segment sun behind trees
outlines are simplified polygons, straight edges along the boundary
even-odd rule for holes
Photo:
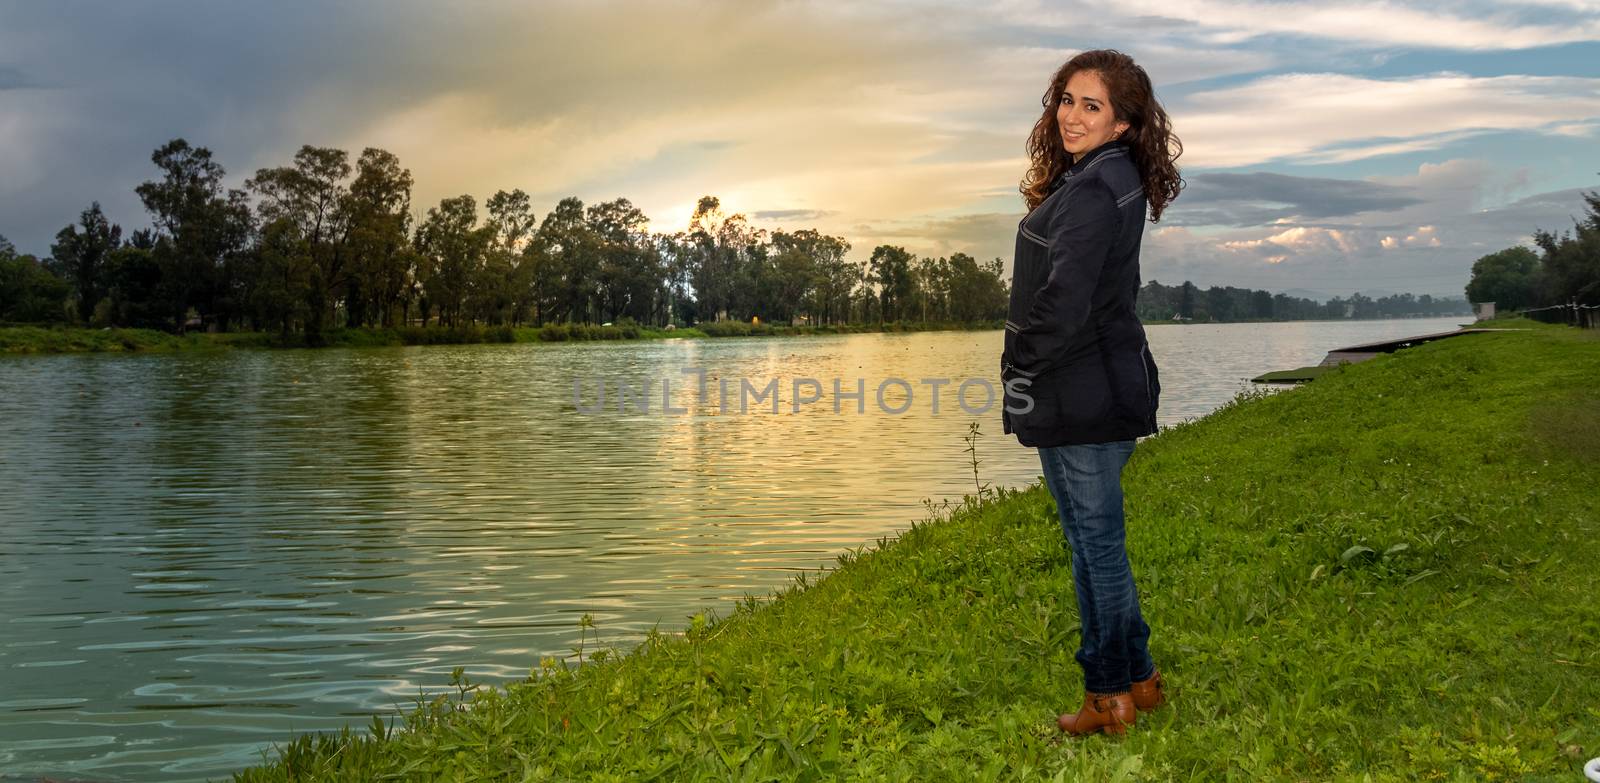
[[[513,326],[620,321],[655,326],[725,320],[826,325],[894,320],[985,322],[1002,318],[1007,294],[999,258],[983,265],[966,254],[919,260],[900,247],[878,247],[870,265],[848,260],[849,242],[808,229],[793,231],[755,229],[742,215],[723,215],[717,198],[703,197],[687,230],[669,234],[648,231],[648,217],[625,198],[593,204],[565,197],[540,221],[524,191],[498,191],[481,206],[471,194],[447,198],[419,215],[411,203],[412,177],[391,152],[368,147],[353,163],[345,150],[304,145],[288,165],[257,170],[239,190],[224,186],[225,171],[208,150],[176,138],[151,155],[161,176],[136,188],[154,226],[124,237],[95,204],[58,235],[49,260],[20,256],[5,242],[0,265],[0,321],[57,322],[166,329],[246,330],[304,334],[311,343],[325,329],[340,327]]]
[[[276,332],[289,344],[317,344],[324,329],[354,327],[513,327],[616,322],[658,327],[726,321],[835,326],[895,323],[999,325],[1008,295],[1001,259],[981,262],[962,252],[939,258],[919,257],[898,246],[879,245],[864,262],[849,260],[849,242],[811,229],[766,231],[722,210],[718,198],[703,196],[684,231],[651,232],[647,216],[625,198],[588,205],[565,197],[540,219],[523,190],[498,191],[481,204],[471,195],[451,197],[423,210],[412,205],[413,177],[393,153],[368,147],[352,162],[346,151],[304,145],[285,166],[257,170],[239,189],[224,186],[225,171],[209,150],[176,138],[151,154],[159,176],[135,188],[153,226],[128,232],[110,222],[97,201],[57,234],[48,259],[22,254],[0,236],[0,323],[53,323],[183,330]],[[1587,193],[1588,213],[1571,234],[1535,233],[1540,252],[1517,248],[1480,259],[1467,292],[1475,300],[1500,300],[1502,311],[1541,304],[1600,304],[1600,197]],[[1325,302],[1235,287],[1167,286],[1151,280],[1139,291],[1138,314],[1143,320],[1248,321],[1465,314],[1465,301],[1403,294],[1374,299],[1358,294]]]

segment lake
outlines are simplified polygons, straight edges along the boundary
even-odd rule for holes
[[[928,515],[927,503],[956,502],[976,487],[966,435],[977,421],[978,481],[1016,487],[1038,480],[1037,454],[1002,433],[997,406],[976,414],[998,374],[1001,331],[799,337],[123,355],[0,356],[0,775],[163,781],[223,777],[300,732],[358,725],[446,688],[452,668],[493,684],[526,676],[543,656],[571,656],[583,614],[592,614],[602,644],[627,647],[655,627],[677,631],[701,608],[727,613],[740,597],[767,593]],[[1233,397],[1253,374],[1315,363],[1337,346],[1450,330],[1465,318],[1390,321],[1154,326],[1147,330],[1161,372],[1163,425],[1204,415]],[[616,407],[617,382],[650,389],[649,411]],[[775,380],[778,405],[749,399]],[[606,408],[589,414],[600,386],[607,386]],[[795,382],[810,402],[794,409]],[[674,411],[662,412],[663,381]]]

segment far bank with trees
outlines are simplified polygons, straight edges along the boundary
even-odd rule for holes
[[[0,351],[173,349],[200,346],[283,346],[631,338],[661,336],[770,335],[943,328],[999,328],[1009,292],[1001,258],[982,262],[965,253],[923,258],[897,245],[877,245],[866,260],[849,260],[850,243],[812,229],[764,231],[740,214],[725,214],[717,197],[702,197],[686,229],[670,233],[650,231],[648,217],[625,198],[590,204],[566,197],[540,218],[523,190],[498,191],[481,203],[470,194],[447,198],[423,211],[412,206],[413,178],[393,153],[370,147],[353,159],[345,150],[305,146],[284,166],[259,169],[237,189],[225,186],[225,170],[206,149],[176,138],[151,154],[157,177],[136,187],[152,225],[126,232],[93,203],[60,231],[45,258],[23,254],[0,236],[0,327],[41,326],[44,330],[3,329]],[[1147,322],[1215,322],[1416,317],[1467,314],[1466,300],[1412,295],[1334,297],[1326,302],[1251,289],[1150,282],[1139,292],[1138,315]],[[1468,295],[1498,299],[1502,310],[1556,297],[1595,298],[1594,201],[1576,236],[1537,234],[1544,258],[1522,247],[1481,259]]]
[[[47,259],[23,255],[0,239],[0,322],[185,330],[270,332],[316,344],[323,333],[336,328],[465,327],[540,327],[552,324],[635,324],[645,328],[731,321],[824,327],[850,324],[999,322],[1008,297],[1000,259],[984,263],[964,253],[921,259],[899,246],[879,245],[865,263],[848,260],[849,242],[811,229],[766,231],[752,226],[742,214],[725,215],[717,197],[702,197],[687,229],[673,233],[650,232],[646,215],[625,198],[591,204],[565,197],[540,219],[522,190],[499,191],[481,203],[470,194],[448,198],[420,213],[411,207],[412,176],[389,151],[367,148],[353,162],[344,150],[305,146],[287,166],[257,170],[239,190],[224,186],[225,171],[208,150],[175,139],[151,157],[160,175],[136,189],[154,225],[126,234],[93,203],[59,233]]]

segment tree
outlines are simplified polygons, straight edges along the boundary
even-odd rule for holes
[[[624,197],[590,206],[586,213],[587,225],[596,245],[599,261],[597,284],[601,318],[606,320],[627,317],[637,322],[650,321],[665,287],[663,260],[646,228],[649,218]]]
[[[1266,290],[1256,290],[1250,293],[1250,316],[1255,319],[1262,320],[1269,320],[1273,318],[1274,312],[1274,296]]]
[[[703,196],[698,201],[686,234],[685,243],[689,258],[690,281],[696,297],[700,317],[718,321],[726,314],[729,297],[728,288],[732,275],[725,258],[718,248],[717,237],[725,218],[720,208],[720,200],[713,196]]]
[[[488,218],[483,230],[487,232],[485,256],[479,284],[475,287],[477,299],[473,311],[491,323],[519,323],[527,317],[530,307],[533,265],[524,263],[526,250],[536,227],[536,221],[528,195],[519,189],[508,192],[501,189],[486,201]]]
[[[93,320],[96,307],[104,296],[108,283],[106,269],[110,254],[121,245],[121,227],[109,223],[98,202],[93,202],[91,207],[81,212],[79,224],[66,226],[56,236],[56,240],[52,247],[52,256],[61,267],[75,294],[77,319],[85,322]]]
[[[294,329],[307,321],[312,260],[306,250],[305,242],[294,222],[288,219],[277,219],[263,226],[255,248],[254,271],[256,278],[246,298],[246,307],[257,329],[274,325],[285,338]]]
[[[115,325],[140,328],[159,328],[167,323],[168,315],[166,304],[160,299],[163,288],[161,266],[155,257],[155,248],[158,243],[156,232],[151,229],[136,229],[125,244],[111,253],[108,259],[105,274],[108,290],[108,321]]]
[[[947,287],[950,306],[948,317],[956,321],[968,322],[1003,319],[1008,308],[1009,292],[1006,283],[1002,280],[1003,262],[998,257],[983,265],[966,253],[954,253],[947,262],[948,278]]]
[[[1235,289],[1212,286],[1206,290],[1204,295],[1205,309],[1211,320],[1228,322],[1237,320],[1235,309],[1234,297],[1232,293]]]
[[[1518,246],[1480,257],[1473,264],[1470,279],[1464,291],[1470,302],[1493,302],[1499,310],[1512,311],[1535,305],[1538,299],[1540,258],[1529,248]]]
[[[314,340],[342,300],[349,270],[347,270],[350,193],[344,182],[353,171],[344,150],[305,145],[297,152],[291,166],[258,170],[245,186],[259,195],[257,210],[263,224],[282,221],[292,230],[300,244],[300,251],[309,262],[309,274],[302,292],[307,304],[306,332]]]
[[[1573,302],[1590,305],[1600,305],[1600,193],[1584,193],[1587,213],[1583,219],[1575,221],[1574,232],[1557,235],[1542,230],[1535,232],[1534,241],[1544,253],[1540,261],[1543,296],[1548,303],[1564,303]]]
[[[414,254],[410,245],[412,174],[401,166],[396,156],[382,149],[366,148],[356,163],[354,180],[349,189],[343,211],[348,221],[348,271],[346,295],[347,322],[352,325],[376,323],[386,327],[394,325],[398,308],[403,313],[408,302]]]
[[[755,289],[766,260],[765,232],[751,227],[743,214],[724,215],[717,197],[705,196],[700,199],[691,220],[686,238],[691,254],[691,280],[698,302],[697,310],[703,318],[721,319],[730,317],[742,320],[757,314]]]
[[[477,227],[476,200],[468,194],[456,197],[443,199],[438,207],[431,208],[419,231],[419,248],[428,260],[426,277],[422,280],[427,300],[439,309],[441,322],[451,327],[463,324],[463,312],[482,261],[489,234]]]
[[[691,323],[697,321],[699,316],[696,299],[692,294],[691,283],[696,253],[685,232],[677,232],[672,234],[657,234],[652,237],[655,251],[661,262],[665,278],[665,297],[663,319],[669,323]]]
[[[583,202],[573,196],[561,200],[542,222],[535,238],[538,267],[534,270],[536,297],[545,302],[547,321],[592,321],[598,295],[600,262],[597,238],[586,219]]]
[[[0,235],[0,322],[51,322],[63,320],[65,313],[63,305],[71,290],[71,285],[33,256],[17,254],[13,244]]]
[[[1152,321],[1169,319],[1176,311],[1176,301],[1177,289],[1163,285],[1153,279],[1142,287],[1135,298],[1136,314],[1141,321]]]
[[[1178,302],[1178,315],[1185,319],[1192,319],[1196,317],[1196,312],[1195,308],[1198,291],[1197,287],[1190,281],[1186,281],[1182,284]]]
[[[735,213],[723,221],[716,235],[716,249],[726,275],[724,293],[728,317],[747,322],[752,316],[762,315],[761,291],[770,270],[769,247],[767,243],[767,232],[751,225],[743,213]]]
[[[217,311],[228,304],[224,266],[244,249],[254,228],[245,192],[223,187],[224,168],[213,161],[209,149],[191,147],[184,139],[174,139],[156,150],[151,158],[162,174],[161,180],[144,182],[135,191],[156,222],[152,255],[161,269],[161,282],[155,295],[171,318],[170,324],[180,332],[187,326],[185,314],[190,307],[218,318],[224,328],[231,313]]]
[[[775,231],[770,234],[771,251],[766,255],[770,268],[767,278],[765,310],[771,319],[777,321],[791,321],[798,315],[808,315],[817,323],[824,322],[829,303],[826,295],[829,266],[842,256],[848,246],[841,238],[825,236],[814,230],[807,229],[794,232]]]
[[[801,231],[791,236],[799,238],[798,246],[812,258],[815,277],[809,309],[816,323],[824,325],[848,321],[850,316],[851,293],[862,272],[862,265],[845,258],[852,246],[843,238],[824,235],[814,231]]]
[[[876,284],[879,301],[879,322],[902,320],[906,315],[902,311],[913,297],[913,280],[911,272],[912,255],[901,246],[881,245],[874,249],[869,261],[869,269],[872,281]]]

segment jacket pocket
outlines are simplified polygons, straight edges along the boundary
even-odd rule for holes
[[[1141,343],[1136,351],[1123,349],[1107,355],[1105,363],[1115,404],[1116,416],[1121,420],[1142,430],[1149,430],[1153,421],[1159,393],[1159,381],[1153,358],[1149,352],[1147,344]]]
[[[1002,376],[1003,381],[1014,381],[1006,386],[1007,415],[1010,426],[1024,446],[1056,445],[1073,440],[1080,431],[1100,428],[1111,411],[1112,395],[1103,366],[1097,361],[1083,361],[1049,369],[1023,384],[1016,375]]]

